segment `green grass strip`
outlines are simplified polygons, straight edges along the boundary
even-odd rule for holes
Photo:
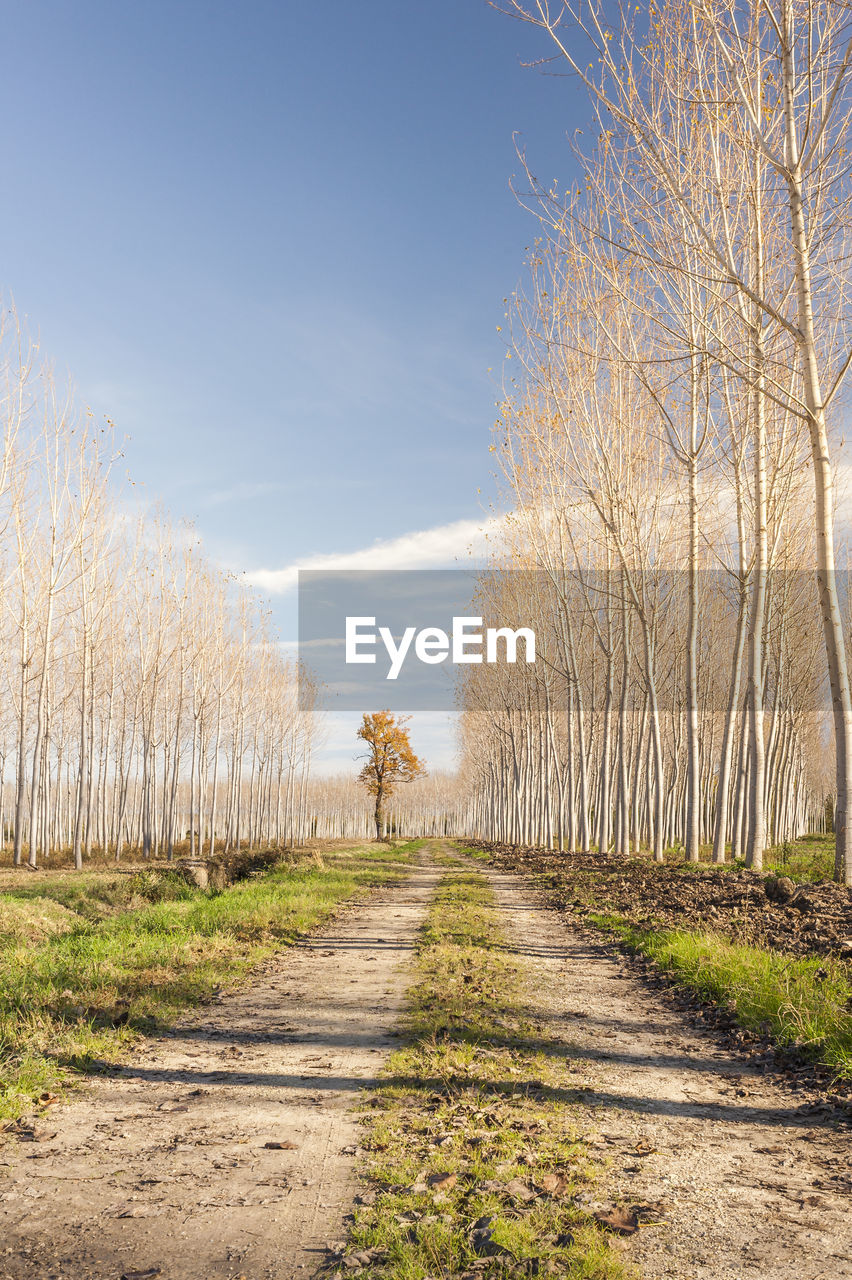
[[[849,965],[831,958],[804,958],[733,943],[713,933],[645,929],[637,927],[621,916],[591,915],[589,921],[615,934],[632,950],[646,956],[688,989],[728,1009],[743,1027],[767,1032],[782,1046],[793,1047],[831,1068],[838,1078],[852,1078],[852,977]]]
[[[574,1200],[600,1172],[579,1132],[578,1065],[565,1045],[545,1038],[524,1013],[524,972],[520,958],[505,945],[489,884],[480,872],[464,868],[447,871],[422,930],[404,1032],[406,1042],[389,1060],[385,1082],[368,1103],[366,1172],[372,1186],[356,1216],[346,1254],[337,1264],[341,1275],[416,1280],[441,1277],[481,1277],[549,1274],[591,1280],[622,1280],[633,1273],[601,1227]]]
[[[763,871],[767,874],[785,875],[797,882],[814,883],[834,880],[835,835],[810,834],[766,848],[763,861]],[[665,850],[668,864],[665,869],[652,865],[647,868],[652,874],[669,874],[672,870],[685,875],[704,874],[709,869],[741,873],[747,866],[744,858],[719,864],[712,863],[712,845],[702,846],[700,862],[692,863],[683,861],[683,847],[679,845]]]
[[[15,1118],[95,1061],[119,1061],[139,1034],[167,1025],[184,1009],[209,997],[217,987],[241,979],[252,967],[326,919],[340,903],[370,885],[399,880],[420,842],[416,841],[395,850],[376,846],[325,855],[325,868],[313,863],[277,869],[220,891],[194,889],[176,878],[151,876],[132,887],[126,908],[105,918],[92,918],[91,902],[116,904],[113,889],[102,890],[95,875],[86,877],[91,893],[75,904],[83,909],[62,921],[62,931],[34,943],[2,928],[2,921],[14,915],[19,893],[0,894],[0,1118]],[[86,886],[56,889],[66,911]],[[137,905],[145,891],[156,900]],[[44,900],[55,901],[49,887]]]

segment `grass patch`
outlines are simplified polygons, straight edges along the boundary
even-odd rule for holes
[[[218,986],[238,980],[253,966],[327,918],[338,904],[370,885],[399,879],[420,841],[395,849],[371,846],[327,855],[324,868],[313,862],[297,867],[282,867],[220,891],[196,889],[178,878],[142,872],[139,877],[58,877],[0,894],[0,1118],[15,1118],[73,1075],[119,1060],[139,1034],[167,1025],[181,1010],[210,996]]]
[[[835,835],[812,833],[767,848],[764,853],[763,872],[787,876],[797,882],[814,883],[834,880]],[[684,862],[682,847],[678,846],[667,849],[665,855],[668,870],[678,870],[688,875],[703,872],[711,865],[714,869],[725,869],[735,872],[742,871],[746,865],[743,858],[721,864],[712,864],[712,845],[701,846],[699,863]]]
[[[852,1079],[852,978],[848,964],[830,958],[796,957],[773,951],[733,943],[715,934],[640,928],[619,917],[592,915],[589,921],[617,935],[632,951],[641,953],[684,986],[729,1010],[743,1027],[767,1032],[782,1046],[795,1048],[832,1069],[837,1079]]]
[[[764,858],[765,869],[801,882],[817,882],[834,879],[835,835],[810,834],[768,849]]]
[[[807,883],[817,883],[834,880],[835,838],[834,834],[811,833],[783,843],[765,848],[762,872],[787,876],[796,882]],[[744,859],[730,860],[722,864],[712,864],[712,845],[701,847],[701,860],[697,863],[684,862],[682,848],[669,849],[665,851],[669,871],[675,869],[687,874],[705,871],[709,867],[736,872],[742,871],[747,866]],[[729,856],[731,846],[727,846]]]
[[[0,887],[0,947],[17,937],[34,941],[59,932],[67,932],[84,922],[93,923],[161,901],[187,899],[194,891],[180,871],[161,867],[141,869],[133,873],[101,872],[50,872],[18,882],[15,875]]]
[[[507,948],[498,926],[491,892],[483,875],[445,854],[438,861],[448,868],[419,939],[415,982],[410,991],[404,1046],[390,1058],[383,1084],[371,1100],[365,1145],[369,1153],[366,1171],[372,1186],[357,1211],[346,1253],[338,1261],[342,1274],[412,1280],[449,1276],[480,1277],[550,1274],[592,1280],[622,1280],[633,1273],[598,1223],[574,1201],[587,1192],[598,1171],[578,1130],[572,1110],[583,1098],[576,1065],[564,1045],[546,1039],[523,1015],[523,972]]]
[[[469,848],[459,844],[455,844],[459,854],[466,858],[477,860],[487,863],[491,860],[490,854],[485,850],[474,848]]]

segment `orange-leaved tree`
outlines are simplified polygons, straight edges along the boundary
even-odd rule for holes
[[[381,840],[384,821],[384,801],[391,797],[399,783],[408,782],[425,773],[424,763],[414,754],[409,741],[408,731],[405,727],[409,717],[396,717],[388,709],[369,715],[365,713],[356,735],[366,743],[368,750],[358,757],[366,760],[358,779],[375,799],[376,840]]]

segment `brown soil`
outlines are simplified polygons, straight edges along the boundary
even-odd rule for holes
[[[555,904],[570,906],[579,915],[590,911],[623,913],[636,923],[651,922],[671,927],[710,929],[734,940],[796,954],[834,955],[852,959],[852,890],[830,882],[794,886],[789,881],[789,900],[775,901],[777,878],[752,871],[721,870],[708,866],[686,871],[681,865],[657,865],[648,859],[593,853],[566,853],[481,842],[468,842],[491,853],[501,867],[542,876]]]
[[[365,903],[344,908],[333,923],[254,973],[251,985],[226,995],[181,1023],[171,1034],[147,1040],[124,1070],[93,1081],[66,1106],[53,1108],[37,1123],[34,1141],[6,1144],[0,1175],[0,1276],[5,1280],[114,1280],[139,1273],[171,1280],[281,1280],[312,1275],[357,1191],[354,1174],[358,1128],[353,1108],[392,1046],[392,1030],[405,990],[404,970],[436,876],[422,863],[404,886],[380,891]]]

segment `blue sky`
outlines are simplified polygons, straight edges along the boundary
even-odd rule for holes
[[[536,31],[496,14],[484,0],[330,0],[323,4],[172,0],[53,3],[32,0],[4,12],[4,87],[19,116],[5,136],[4,199],[0,204],[1,286],[11,294],[60,371],[70,370],[82,400],[114,419],[133,479],[177,515],[194,518],[212,557],[265,583],[285,639],[295,634],[289,567],[390,543],[422,563],[443,564],[469,540],[493,493],[488,445],[501,374],[503,299],[515,286],[536,225],[509,190],[519,168],[512,134],[519,131],[540,179],[567,178],[574,170],[566,135],[587,122],[590,107],[574,82],[522,68],[547,51]]]

